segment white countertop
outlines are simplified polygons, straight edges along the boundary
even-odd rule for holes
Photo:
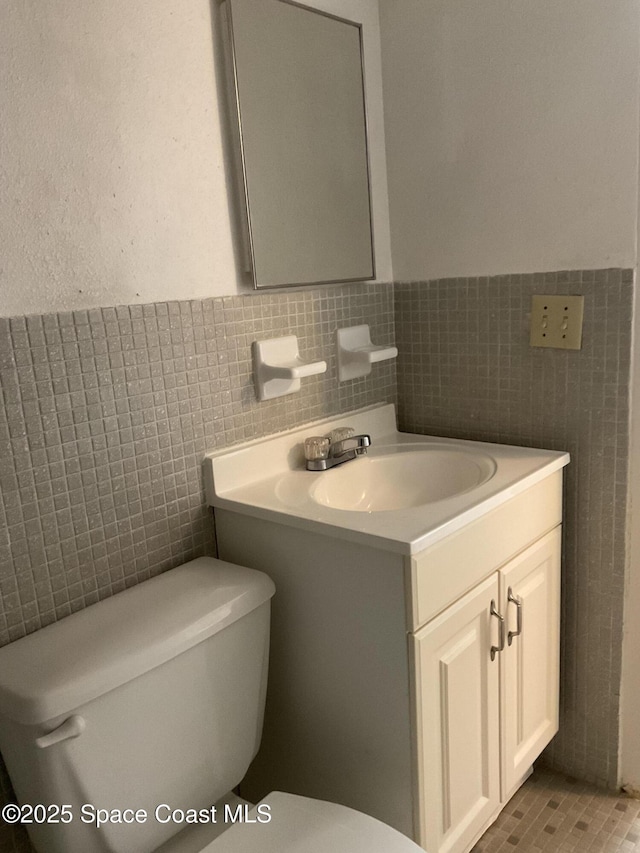
[[[208,455],[203,462],[208,503],[212,506],[369,545],[402,554],[415,554],[432,545],[532,486],[569,463],[569,453],[404,433],[396,431],[395,410],[391,404],[381,404]],[[310,491],[319,478],[329,477],[340,468],[322,472],[305,471],[302,447],[305,437],[325,434],[337,426],[353,426],[357,433],[368,433],[372,440],[371,455],[428,445],[477,450],[495,460],[495,472],[486,482],[459,495],[430,503],[399,510],[368,512],[345,510],[324,506],[313,500]],[[357,459],[344,464],[355,467],[361,460]]]

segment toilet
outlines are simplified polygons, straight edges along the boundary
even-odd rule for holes
[[[231,792],[242,780],[260,744],[267,682],[270,604],[275,585],[265,574],[204,556],[151,579],[74,614],[0,649],[0,745],[23,815],[33,845],[39,853],[293,853],[421,853],[422,849],[392,828],[348,807],[281,792],[273,792],[253,807]]]

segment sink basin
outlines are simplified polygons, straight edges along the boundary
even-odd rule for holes
[[[358,512],[380,512],[406,509],[431,503],[460,495],[484,483],[492,477],[496,469],[495,461],[488,454],[444,444],[430,446],[422,444],[388,448],[377,448],[375,452],[318,475],[317,480],[310,489],[310,497],[318,504],[336,509]]]
[[[462,528],[566,465],[570,458],[564,453],[398,432],[393,404],[379,404],[212,453],[205,460],[205,483],[208,503],[216,508],[216,525],[232,525],[237,514],[248,514],[258,523],[276,521],[285,525],[295,543],[296,530],[314,531],[326,537],[329,528],[332,536],[405,555],[416,554]],[[351,427],[358,434],[370,434],[372,444],[367,455],[320,473],[305,470],[304,445],[306,437],[324,435],[341,427]]]

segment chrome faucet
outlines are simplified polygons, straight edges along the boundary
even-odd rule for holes
[[[366,434],[355,435],[353,428],[342,428],[334,431],[325,437],[309,437],[305,442],[306,469],[310,471],[324,471],[365,454],[371,443],[371,437]]]

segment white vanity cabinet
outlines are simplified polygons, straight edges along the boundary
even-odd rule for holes
[[[560,555],[560,527],[555,528],[410,636],[410,651],[415,681],[416,744],[418,768],[418,838],[427,851],[442,853],[468,850],[526,776],[532,763],[558,729],[558,650]]]
[[[491,577],[410,638],[415,673],[416,733],[419,796],[418,800],[419,840],[426,850],[441,853],[468,849],[484,826],[492,819],[500,805],[500,777],[499,660],[490,661],[491,631],[490,602],[499,600],[499,582],[497,577]]]
[[[560,559],[561,545],[561,528],[557,527],[503,568],[500,573],[501,597],[507,622],[507,644],[500,658],[502,731],[501,748],[501,797],[505,802],[513,793],[534,761],[558,730],[559,698]]]
[[[529,773],[531,764],[557,731],[558,709],[559,590],[562,472],[557,470],[413,556],[342,539],[328,526],[291,526],[241,510],[215,508],[220,558],[263,570],[275,580],[269,684],[262,747],[241,789],[247,799],[258,799],[274,789],[340,802],[379,818],[412,837],[430,853],[467,853]]]

